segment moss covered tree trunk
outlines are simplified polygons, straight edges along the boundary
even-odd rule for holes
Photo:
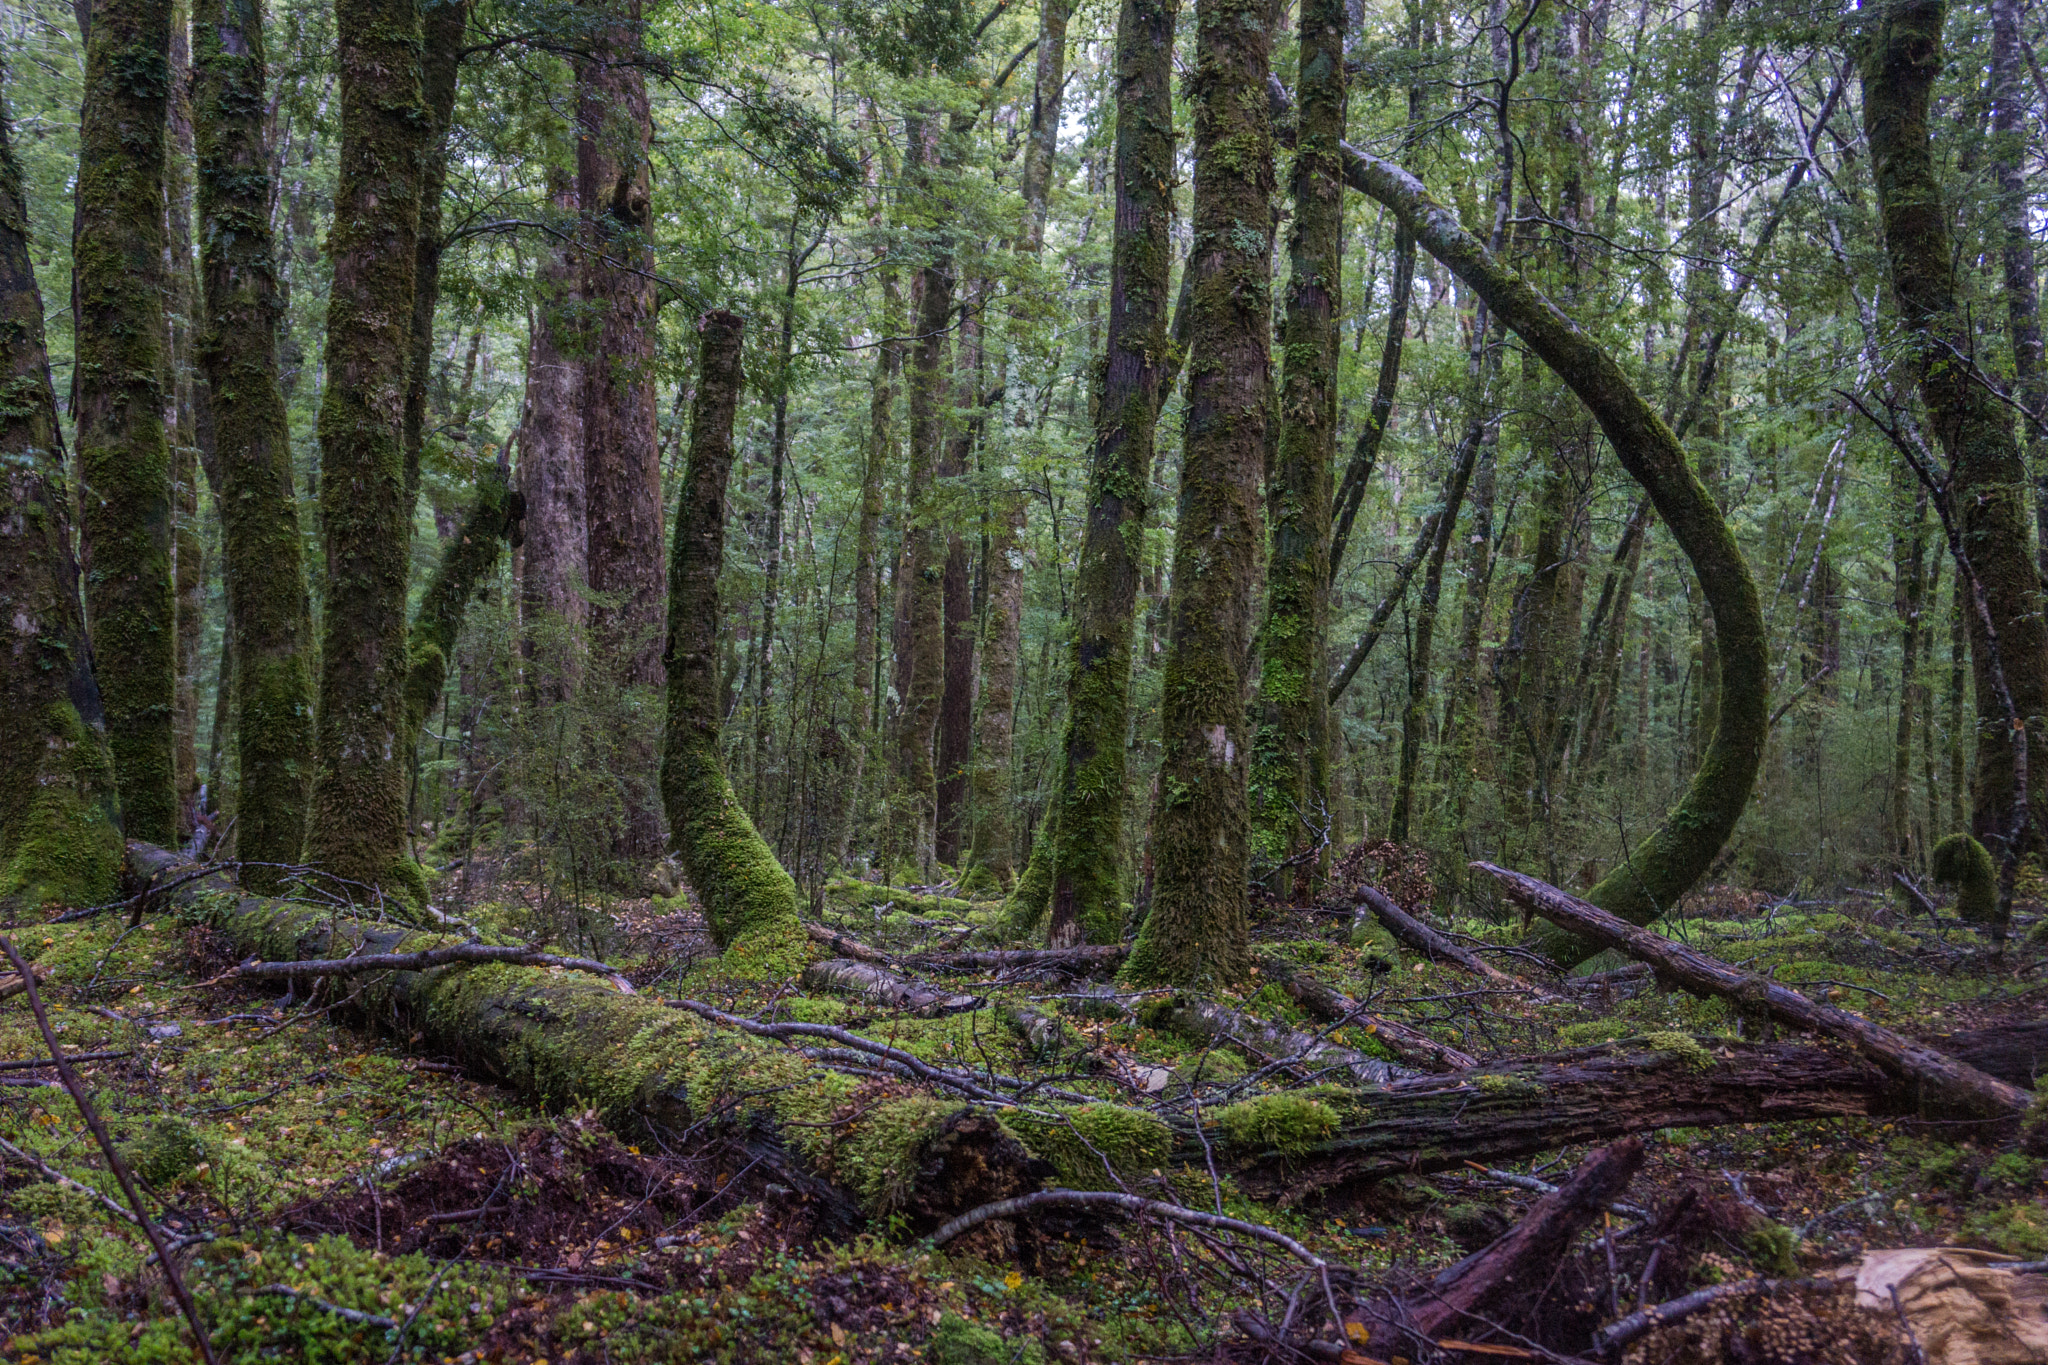
[[[403,435],[421,199],[422,150],[429,123],[421,93],[421,27],[417,0],[337,0],[341,143],[329,253],[333,269],[327,321],[327,379],[318,420],[321,457],[319,496],[326,565],[319,691],[319,756],[306,849],[310,860],[351,883],[416,892],[424,890],[406,850],[403,692],[408,669],[406,616],[410,542]]]
[[[671,552],[667,644],[663,662],[667,677],[666,747],[661,766],[661,786],[676,852],[701,902],[714,941],[733,973],[785,976],[800,967],[806,952],[795,883],[757,832],[726,777],[720,752],[719,611],[718,578],[722,566],[727,486],[733,460],[733,419],[741,389],[742,319],[716,310],[700,319],[701,348],[689,446]]]
[[[583,366],[575,354],[577,318],[581,302],[580,274],[566,247],[550,247],[537,274],[519,439],[519,483],[527,511],[522,571],[522,650],[532,669],[536,696],[558,702],[572,696],[582,675],[584,636],[588,615],[588,532],[582,410]],[[574,184],[560,171],[551,171],[551,203],[558,218],[573,219],[577,202]]]
[[[1011,772],[1024,591],[1026,502],[1020,494],[1001,494],[995,502],[988,550],[986,604],[976,668],[979,690],[973,768],[971,861],[995,887],[1008,889],[1015,875],[1011,814]]]
[[[455,535],[447,539],[409,628],[409,663],[405,689],[407,770],[416,769],[419,734],[438,706],[469,601],[494,578],[508,537],[516,538],[524,509],[523,498],[511,491],[506,470],[488,466],[480,472],[473,502]]]
[[[0,105],[0,376],[9,399],[0,411],[0,615],[9,632],[8,648],[0,651],[0,777],[0,895],[30,904],[90,905],[111,899],[118,887],[123,849],[116,784],[82,608],[71,531],[71,499],[44,338],[42,300],[33,270],[27,209],[7,111]]]
[[[456,94],[461,50],[468,16],[469,0],[423,0],[420,6],[422,32],[421,91],[427,118],[420,175],[420,221],[416,248],[415,283],[412,306],[410,358],[403,421],[406,490],[405,505],[408,522],[416,508],[427,408],[435,314],[439,299],[442,246],[443,198],[447,180],[447,142]]]
[[[2039,281],[2029,215],[2029,196],[2024,173],[2030,123],[2040,117],[2028,100],[2026,58],[2021,42],[2022,6],[2018,0],[1991,0],[1992,175],[1997,185],[2002,282],[2012,363],[2013,395],[2033,417],[2022,419],[2029,465],[2034,470],[2038,557],[2044,575],[2048,575],[2048,366],[2039,314]]]
[[[1116,39],[1115,204],[1107,330],[1089,471],[1089,505],[1075,587],[1073,639],[1066,682],[1068,708],[1055,793],[1019,887],[1013,923],[1037,923],[1049,899],[1053,945],[1115,942],[1123,933],[1122,880],[1132,645],[1157,421],[1172,344],[1169,335],[1171,176],[1175,144],[1171,102],[1171,59],[1177,6],[1174,0],[1122,0]]]
[[[1587,900],[1632,923],[1644,924],[1665,912],[1710,867],[1748,802],[1768,727],[1769,651],[1756,586],[1728,524],[1693,472],[1680,442],[1611,356],[1547,298],[1506,267],[1407,171],[1346,145],[1346,181],[1391,209],[1411,229],[1420,245],[1460,276],[1592,412],[1627,472],[1640,483],[1693,567],[1714,618],[1722,665],[1721,716],[1706,755],[1684,796],[1662,823],[1589,892]],[[1553,930],[1541,936],[1540,947],[1554,958],[1575,964],[1591,951],[1571,934]]]
[[[269,206],[272,151],[266,134],[267,52],[261,9],[230,0],[198,0],[195,12],[195,126],[204,314],[197,347],[209,394],[219,479],[215,487],[222,521],[227,627],[221,690],[235,698],[231,710],[217,713],[216,734],[230,733],[239,777],[234,802],[237,853],[249,863],[296,863],[303,852],[315,758],[313,640],[286,410],[279,382],[277,338],[283,305]],[[250,868],[245,874],[252,889],[270,890],[279,878],[274,869]]]
[[[1345,0],[1306,0],[1301,15],[1296,103],[1299,131],[1290,188],[1292,207],[1276,465],[1268,489],[1270,549],[1266,612],[1261,634],[1258,731],[1252,782],[1257,868],[1279,868],[1272,891],[1309,900],[1331,835],[1328,801],[1329,704],[1326,686],[1333,480],[1336,454],[1338,333],[1343,257],[1343,182],[1337,145],[1345,133],[1347,75],[1344,68]]]
[[[937,771],[934,842],[935,858],[946,865],[958,865],[971,833],[970,783],[973,760],[973,722],[977,684],[975,658],[978,632],[973,600],[967,538],[958,531],[959,521],[949,517],[941,589],[944,637],[943,657],[944,683],[934,755]],[[961,497],[981,422],[982,316],[989,292],[989,280],[974,280],[966,291],[959,321],[955,363],[955,426],[947,438],[939,472],[952,499]]]
[[[169,151],[166,168],[166,295],[169,329],[170,384],[166,393],[165,425],[171,442],[174,497],[174,586],[177,627],[174,729],[180,840],[190,837],[198,807],[199,781],[196,741],[199,714],[200,654],[203,640],[206,554],[198,516],[199,451],[194,338],[198,306],[192,235],[194,142],[188,12],[181,3],[172,23],[170,46]]]
[[[1256,580],[1264,530],[1260,492],[1270,411],[1270,254],[1265,248],[1274,175],[1271,110],[1265,97],[1272,41],[1260,0],[1198,0],[1196,62],[1189,88],[1194,109],[1194,236],[1188,268],[1195,273],[1187,377],[1187,416],[1162,700],[1162,762],[1152,828],[1156,872],[1153,902],[1124,971],[1134,981],[1236,983],[1250,971],[1247,889],[1247,692]]]
[[[663,592],[661,488],[653,364],[656,305],[653,268],[650,160],[652,125],[644,73],[639,0],[602,0],[587,6],[593,49],[577,66],[578,191],[587,234],[583,287],[594,321],[584,362],[583,404],[591,641],[595,659],[621,689],[660,687]],[[649,778],[655,769],[654,735],[637,727],[618,738],[617,773],[625,816],[613,852],[633,869],[651,863],[662,847],[660,795]]]
[[[1868,29],[1861,64],[1864,112],[1891,283],[1918,373],[1921,396],[1950,467],[1950,494],[1960,512],[1963,552],[1982,587],[2016,718],[2006,714],[1993,674],[1990,641],[1979,613],[1967,612],[1976,697],[1976,755],[1971,830],[1996,854],[2015,836],[2028,801],[2038,802],[2045,764],[2031,763],[2027,793],[2016,790],[2014,727],[2021,724],[2032,742],[2048,709],[2048,622],[2044,622],[2041,584],[2028,542],[2028,477],[2011,414],[1975,368],[1973,331],[1958,293],[1947,212],[1931,151],[1930,100],[1941,66],[1945,5],[1938,0],[1908,0],[1866,10]],[[1972,590],[1958,583],[1966,610]],[[2026,844],[2039,843],[2038,827]]]
[[[76,310],[75,393],[86,611],[100,661],[99,675],[126,836],[160,843],[176,838],[178,823],[174,729],[176,657],[171,453],[164,422],[166,366],[164,173],[172,0],[96,0],[87,38],[74,251]]]

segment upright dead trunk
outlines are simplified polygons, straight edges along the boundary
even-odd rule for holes
[[[733,314],[713,311],[700,320],[701,347],[688,453],[676,519],[671,558],[666,652],[666,743],[659,776],[675,846],[729,972],[737,975],[786,976],[799,969],[806,955],[806,938],[798,917],[796,886],[750,821],[725,775],[720,748],[718,577],[722,566],[727,488],[733,457],[732,426],[741,386],[743,320]]]
[[[660,469],[653,365],[656,300],[652,273],[650,157],[652,126],[641,48],[640,0],[592,0],[592,53],[577,63],[577,188],[587,231],[583,281],[586,302],[594,320],[584,362],[583,399],[591,643],[596,661],[617,685],[628,690],[661,686],[662,573]],[[633,868],[649,864],[662,850],[659,795],[648,778],[655,766],[654,735],[637,727],[619,738],[619,780],[625,815],[613,852]]]
[[[1265,617],[1261,630],[1258,731],[1252,780],[1255,867],[1278,869],[1272,891],[1308,901],[1332,837],[1328,805],[1328,692],[1324,684],[1328,636],[1333,474],[1336,457],[1338,333],[1343,257],[1343,183],[1337,144],[1345,133],[1347,82],[1344,64],[1345,0],[1305,0],[1300,19],[1297,142],[1291,177],[1292,216],[1276,461],[1268,489],[1270,549]]]
[[[172,557],[173,477],[164,414],[166,367],[164,182],[171,0],[97,0],[91,12],[81,113],[74,252],[76,315],[75,402],[87,616],[100,662],[98,670],[126,837],[158,842],[175,840],[178,826],[175,744],[176,631]]]
[[[1157,872],[1152,906],[1125,969],[1132,980],[1234,983],[1249,973],[1246,786],[1249,755],[1246,708],[1255,587],[1263,529],[1259,495],[1270,415],[1270,257],[1265,245],[1273,183],[1272,116],[1265,98],[1271,43],[1263,0],[1198,0],[1196,64],[1190,87],[1195,114],[1194,239],[1188,268],[1195,272],[1187,381],[1187,420],[1162,702],[1162,763],[1152,833]]]
[[[174,741],[180,839],[189,837],[198,807],[199,783],[196,741],[199,711],[199,660],[204,628],[205,547],[198,516],[199,459],[194,336],[198,307],[192,236],[194,142],[188,14],[182,4],[174,15],[170,43],[169,146],[165,182],[166,222],[165,275],[170,369],[165,421],[172,452],[174,536],[173,547],[175,612],[177,624]]]
[[[417,503],[442,255],[442,204],[448,173],[447,144],[456,94],[461,50],[470,0],[421,0],[420,9],[423,42],[420,69],[421,90],[428,126],[424,131],[420,184],[420,218],[416,249],[415,283],[411,313],[411,349],[403,421],[405,472],[404,509],[409,526]]]
[[[1950,493],[1960,512],[1963,553],[1982,588],[2015,716],[2007,715],[1994,679],[1990,641],[1967,584],[1958,583],[1968,621],[1976,694],[1976,763],[1971,818],[1972,831],[1996,854],[2020,834],[2028,804],[2040,800],[2044,763],[2032,763],[2025,792],[2016,783],[2014,731],[2023,725],[2029,738],[2039,733],[2048,702],[2048,623],[2044,623],[2040,577],[2029,551],[2027,522],[2028,476],[2010,413],[1968,360],[1976,342],[1957,290],[1947,211],[1931,153],[1929,111],[1933,83],[1942,63],[1943,0],[1905,0],[1865,11],[1870,29],[1861,62],[1865,122],[1893,291],[1919,371],[1919,388],[1938,441],[1950,464]],[[2038,827],[2023,843],[2039,844]]]
[[[11,634],[0,659],[0,793],[0,895],[34,907],[49,901],[78,907],[108,901],[117,891],[124,852],[116,784],[80,598],[61,430],[50,385],[41,300],[30,253],[28,214],[7,111],[0,106],[0,371],[12,399],[0,412],[0,617]]]
[[[2038,530],[2037,550],[2042,574],[2048,577],[2048,369],[2039,314],[2039,284],[2028,212],[2029,198],[2024,172],[2029,130],[2041,116],[2028,101],[2026,60],[2020,37],[2022,7],[2018,0],[1991,0],[1992,175],[1997,187],[2002,279],[2012,360],[2013,395],[2032,416],[2023,419],[2028,463],[2035,472],[2035,512]]]
[[[1089,467],[1089,504],[1074,592],[1074,634],[1066,681],[1068,706],[1057,785],[1030,862],[1044,867],[1049,890],[1052,944],[1117,941],[1123,930],[1122,879],[1132,644],[1156,426],[1170,354],[1169,317],[1171,178],[1175,145],[1170,97],[1176,0],[1122,0],[1116,39],[1115,209],[1111,256],[1108,325]],[[1016,923],[1034,925],[1045,911],[1026,874],[1019,884]]]
[[[321,454],[319,497],[327,563],[321,646],[319,753],[307,847],[310,860],[354,884],[425,893],[419,870],[407,855],[402,694],[407,672],[406,613],[410,549],[403,430],[420,209],[422,140],[427,123],[420,86],[420,18],[417,0],[336,0],[341,142],[333,227],[327,243],[334,270],[328,310],[327,373],[319,419]]]
[[[584,376],[576,333],[581,308],[580,273],[567,248],[550,246],[536,277],[519,440],[519,484],[527,508],[522,563],[522,651],[532,670],[535,695],[552,702],[573,696],[582,673],[585,628],[588,618],[588,537],[582,396]],[[551,203],[558,218],[573,222],[577,204],[575,188],[567,176],[551,170]]]

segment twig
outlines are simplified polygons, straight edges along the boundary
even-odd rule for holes
[[[194,1302],[170,1256],[166,1243],[151,1219],[126,1164],[112,1142],[105,1127],[65,1057],[47,1015],[28,963],[22,958],[11,939],[0,937],[0,946],[20,976],[38,1024],[62,1082],[76,1104],[120,1184],[140,1226],[155,1251],[171,1289],[194,1332],[202,1356],[208,1365],[217,1365],[217,1359]]]
[[[1622,1347],[1658,1328],[1680,1321],[1724,1300],[1759,1293],[1772,1293],[1789,1288],[1832,1288],[1833,1281],[1812,1278],[1785,1280],[1755,1278],[1730,1284],[1713,1286],[1638,1311],[1616,1321],[1594,1335],[1595,1352],[1610,1356]]]
[[[1129,1215],[1149,1215],[1206,1228],[1238,1233],[1277,1245],[1313,1269],[1324,1270],[1328,1264],[1296,1240],[1272,1228],[1224,1216],[1192,1210],[1178,1205],[1115,1192],[1053,1189],[986,1204],[950,1220],[929,1236],[930,1245],[940,1246],[990,1220],[1013,1217],[1041,1207],[1101,1207],[1117,1209]]]
[[[8,1061],[0,1061],[0,1071],[35,1069],[55,1065],[55,1058]],[[94,1053],[74,1054],[65,1059],[71,1062],[90,1062],[123,1058],[133,1055],[131,1051],[110,1051]]]
[[[395,1330],[400,1326],[394,1319],[342,1306],[320,1297],[280,1284],[273,1284],[253,1291],[262,1294],[281,1295],[306,1303],[356,1324],[378,1328],[388,1331]]]
[[[1556,1193],[1559,1186],[1535,1177],[1484,1166],[1468,1160],[1467,1165],[1494,1180],[1535,1193],[1546,1195]],[[1610,1211],[1620,1216],[1641,1221],[1649,1221],[1652,1217],[1650,1211],[1642,1207],[1617,1201],[1607,1206]]]

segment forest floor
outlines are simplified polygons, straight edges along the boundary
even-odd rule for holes
[[[932,1361],[952,1365],[1139,1359],[1378,1360],[1368,1344],[1298,1330],[1299,1266],[1245,1242],[1138,1221],[1069,1222],[1001,1262],[928,1246],[895,1219],[837,1241],[819,1234],[791,1196],[723,1138],[666,1151],[650,1135],[611,1131],[587,1108],[549,1113],[395,1037],[345,1027],[328,1001],[280,999],[276,988],[207,984],[232,963],[215,931],[163,912],[17,924],[6,932],[41,969],[53,1026],[142,1182],[221,1361],[400,1362]],[[1648,1223],[1609,1215],[1601,1242],[1582,1240],[1513,1333],[1462,1360],[1557,1359],[1588,1353],[1591,1330],[1640,1306],[1724,1280],[1818,1276],[1875,1248],[1958,1244],[2035,1260],[2048,1255],[2048,1164],[1970,1127],[1906,1119],[1838,1119],[1645,1133],[1649,1157],[1623,1197]],[[194,1360],[193,1340],[136,1228],[48,1170],[122,1200],[76,1107],[51,1070],[35,1020],[19,995],[0,1004],[0,1135],[11,1145],[0,1182],[0,1356],[24,1364]],[[1665,930],[1695,947],[1919,1037],[2048,1018],[2048,951],[2019,937],[1998,956],[1961,924],[1932,925],[1873,892],[1784,899],[1710,888]],[[742,1014],[837,1025],[930,1061],[1125,1097],[1241,1080],[1245,1066],[1163,1026],[1146,998],[1056,979],[929,973],[976,1006],[923,1018],[784,983],[713,1000]],[[1264,907],[1256,931],[1261,951],[1480,1059],[1519,1056],[1638,1035],[1737,1036],[1732,1009],[1624,977],[1601,989],[1521,997],[1353,930],[1350,899],[1323,907]],[[1477,1168],[1257,1200],[1230,1175],[1194,1167],[1156,1171],[1143,1196],[1174,1198],[1283,1232],[1329,1263],[1346,1296],[1417,1280],[1501,1235],[1539,1196]],[[1888,1317],[1845,1327],[1842,1295],[1808,1287],[1736,1320],[1790,1315],[1807,1344],[1734,1355],[1696,1320],[1638,1341],[1627,1360],[1910,1360],[1917,1349]],[[836,930],[890,953],[996,941],[996,905],[840,882],[825,901]],[[700,920],[681,899],[614,906],[595,949],[650,995],[710,997]],[[1364,1029],[1326,1032],[1270,984],[1229,1004],[1362,1052],[1386,1054]],[[1023,1002],[1063,1022],[1066,1050],[1037,1055],[1004,1015]],[[1513,974],[1518,924],[1445,924]],[[509,880],[475,914],[514,930],[540,930]],[[1585,1152],[1569,1148],[1511,1168],[1557,1182]]]

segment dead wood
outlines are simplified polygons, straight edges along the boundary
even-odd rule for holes
[[[1179,997],[1155,1016],[1148,1012],[1145,1018],[1194,1041],[1231,1046],[1262,1070],[1283,1069],[1294,1073],[1298,1079],[1324,1081],[1333,1079],[1329,1072],[1348,1072],[1352,1079],[1376,1085],[1416,1073],[1297,1030],[1256,1018],[1211,1001]]]
[[[883,967],[844,958],[815,961],[806,966],[800,980],[806,990],[854,996],[878,1007],[910,1013],[919,1017],[933,1017],[974,1010],[982,1003],[979,997],[953,992],[897,974]]]
[[[2048,1074],[2048,1020],[2013,1021],[1991,1028],[1965,1031],[1926,1039],[1928,1046],[2000,1080],[2030,1091],[2040,1077]]]
[[[1477,954],[1456,944],[1404,910],[1376,887],[1362,886],[1357,889],[1364,906],[1399,942],[1437,961],[1447,961],[1497,987],[1530,994],[1539,998],[1549,998],[1549,992],[1493,967]]]
[[[2027,1092],[1843,1009],[1818,1004],[1791,988],[1739,970],[1648,929],[1635,927],[1595,906],[1536,879],[1481,861],[1470,865],[1499,879],[1510,898],[1534,913],[1601,947],[1612,947],[1649,964],[1659,977],[1701,997],[1716,996],[1732,1000],[1751,1013],[1767,1014],[1780,1023],[1843,1040],[1895,1077],[1915,1087],[1931,1110],[1990,1119],[2012,1118],[2024,1112],[2032,1098]]]
[[[278,962],[247,962],[200,985],[206,986],[253,980],[305,979],[322,976],[348,976],[380,971],[420,971],[455,964],[496,963],[589,973],[602,977],[623,994],[635,994],[633,986],[616,967],[591,959],[550,954],[521,945],[499,945],[457,942],[414,953],[354,953],[342,958]]]
[[[1478,1067],[1479,1060],[1402,1022],[1368,1011],[1361,1003],[1269,954],[1259,957],[1261,971],[1281,988],[1298,1007],[1325,1024],[1345,1023],[1365,1030],[1403,1063],[1419,1070],[1439,1073]]]

